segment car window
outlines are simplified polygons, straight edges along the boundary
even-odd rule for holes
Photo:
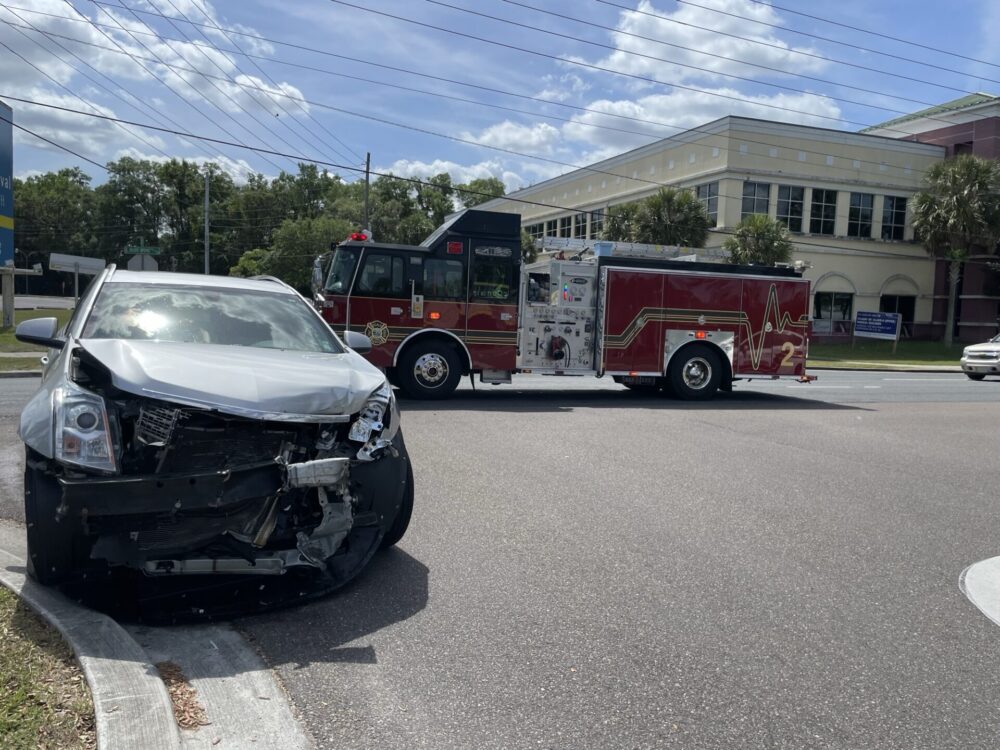
[[[82,338],[151,340],[337,353],[343,351],[329,328],[315,314],[304,300],[294,294],[245,289],[155,284],[109,283],[102,287],[84,327]]]
[[[367,295],[401,297],[405,295],[404,263],[401,257],[378,253],[369,253],[366,258],[356,289],[358,294]]]
[[[465,295],[464,280],[464,265],[461,261],[432,258],[428,258],[424,261],[423,274],[423,293],[427,298],[446,299],[464,299]]]

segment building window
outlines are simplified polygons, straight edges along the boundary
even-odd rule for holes
[[[871,238],[872,234],[874,195],[865,193],[851,193],[848,228],[848,237]]]
[[[716,226],[718,217],[718,181],[696,186],[696,196],[703,205],[711,221],[711,226]]]
[[[558,223],[556,219],[546,221],[545,237],[554,237],[558,236]]]
[[[912,336],[912,330],[915,314],[916,297],[912,295],[882,295],[880,299],[880,312],[898,313],[901,317],[902,331],[903,335]]]
[[[810,233],[821,235],[833,235],[835,226],[837,191],[817,189],[813,189],[812,196],[810,223]]]
[[[768,211],[769,195],[770,184],[766,183],[750,182],[744,182],[743,189],[741,219],[754,214],[762,214],[767,215]]]
[[[532,239],[537,239],[544,236],[544,223],[535,223],[524,227],[525,230]]]
[[[853,294],[840,292],[816,292],[814,296],[814,310],[813,331],[818,334],[845,335],[850,333],[853,307]]]
[[[559,218],[559,237],[564,238],[570,238],[572,235],[572,224],[573,218],[570,216]]]
[[[574,215],[574,222],[573,237],[583,239],[587,237],[587,213],[579,213]]]
[[[591,212],[589,236],[590,239],[599,239],[603,230],[604,218],[604,213],[603,209],[602,209]]]
[[[907,198],[895,196],[885,196],[882,221],[881,238],[885,240],[904,240],[904,235]]]
[[[779,189],[777,205],[776,219],[784,223],[791,232],[802,232],[802,226],[804,199],[804,187],[780,185]]]

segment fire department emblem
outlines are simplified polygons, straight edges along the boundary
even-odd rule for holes
[[[388,341],[389,333],[389,327],[384,323],[380,321],[371,321],[366,326],[365,331],[365,335],[371,340],[373,345],[380,345],[384,344]]]

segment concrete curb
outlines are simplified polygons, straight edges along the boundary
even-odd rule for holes
[[[40,370],[16,370],[12,371],[8,371],[0,372],[0,379],[11,378],[40,377],[43,372]]]
[[[181,737],[173,716],[170,699],[164,684],[142,648],[125,630],[109,617],[74,604],[60,594],[28,580],[24,571],[25,559],[0,548],[0,583],[9,588],[62,634],[75,653],[86,678],[93,698],[99,750],[129,750],[136,748],[181,749]]]

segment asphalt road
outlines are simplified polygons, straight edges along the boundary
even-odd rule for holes
[[[968,564],[1000,554],[995,458],[1000,410],[1000,379],[974,383],[957,374],[822,373],[818,384],[755,382],[709,404],[686,404],[625,393],[611,383],[524,378],[518,387],[485,387],[442,404],[404,403],[404,429],[419,485],[410,533],[344,592],[305,606],[237,622],[278,672],[319,746],[342,748],[600,747],[995,748],[1000,734],[1000,630],[962,597],[957,578]],[[26,381],[0,381],[0,515],[18,517],[19,483],[12,417],[31,388]]]

